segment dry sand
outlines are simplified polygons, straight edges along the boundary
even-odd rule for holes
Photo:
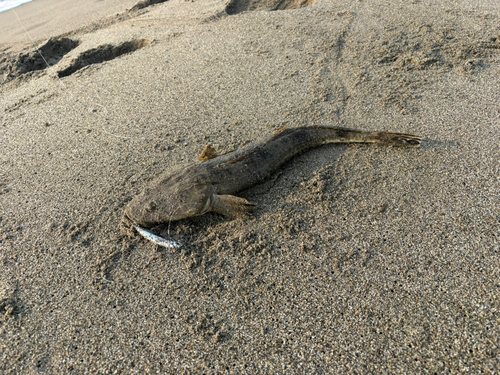
[[[320,0],[313,2],[178,0],[133,8],[135,1],[96,2],[82,10],[79,1],[56,2],[38,0],[15,9],[34,41],[29,40],[11,11],[0,15],[0,44],[0,373],[198,373],[498,373],[500,361],[500,147],[500,7],[497,2],[449,1]],[[155,234],[168,235],[185,245],[180,251],[164,250],[140,238],[126,236],[119,225],[124,206],[153,178],[170,168],[196,158],[206,144],[211,143],[223,154],[282,127],[317,124],[339,125],[351,128],[415,133],[426,138],[419,150],[360,146],[324,146],[286,163],[274,178],[241,194],[260,207],[249,220],[232,220],[213,214],[154,228]],[[45,66],[36,50],[37,46],[53,67],[34,71]]]

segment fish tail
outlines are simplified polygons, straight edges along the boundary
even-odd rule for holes
[[[310,137],[313,141],[318,140],[317,144],[336,143],[375,143],[392,146],[418,147],[422,141],[422,137],[415,135],[401,133],[385,132],[368,132],[350,129],[325,126],[315,126],[317,127],[303,128],[302,129],[312,135]]]
[[[422,137],[415,135],[401,133],[381,132],[373,132],[369,133],[366,133],[366,142],[373,143],[378,143],[386,145],[397,146],[413,147],[417,147],[421,144]]]

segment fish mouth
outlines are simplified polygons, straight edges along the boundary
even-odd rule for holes
[[[130,214],[127,207],[124,212],[121,219],[121,222],[127,226],[131,226],[135,224],[136,224],[134,220],[130,217]]]
[[[139,226],[145,228],[150,228],[154,227],[154,226],[159,223],[152,222],[148,222],[141,220],[136,220],[138,219],[134,217],[131,212],[130,206],[128,205],[125,209],[125,210],[122,217],[122,222],[128,223],[132,225],[133,226]]]
[[[138,223],[133,217],[131,214],[129,206],[128,205],[125,209],[125,210],[122,217],[122,221],[128,223],[132,225],[138,225]]]

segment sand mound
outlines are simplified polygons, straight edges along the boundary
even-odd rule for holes
[[[143,9],[152,5],[153,5],[161,3],[168,1],[166,0],[145,0],[138,3],[133,7],[129,10],[131,11],[135,11]]]
[[[226,7],[226,13],[230,15],[234,15],[245,11],[266,10],[280,10],[293,9],[313,5],[317,0],[231,0]]]
[[[5,57],[0,63],[0,72],[3,72],[4,77],[4,81],[8,81],[30,72],[46,69],[48,66],[52,66],[58,63],[66,54],[79,45],[79,41],[66,38],[51,38],[44,44],[38,48],[28,53],[22,53],[14,58]]]
[[[92,64],[97,64],[114,59],[125,54],[131,53],[148,45],[151,44],[151,40],[142,39],[138,40],[128,41],[115,46],[110,44],[103,45],[86,51],[77,57],[70,66],[65,69],[58,72],[58,76],[59,78],[68,76],[80,69]]]

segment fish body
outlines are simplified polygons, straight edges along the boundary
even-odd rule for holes
[[[132,224],[138,232],[140,234],[145,238],[154,243],[158,245],[163,247],[177,249],[182,247],[182,245],[173,240],[162,237],[154,234],[148,231],[136,224]]]
[[[162,174],[148,185],[144,191],[132,199],[125,209],[125,216],[138,225],[145,227],[150,227],[160,223],[170,222],[200,215],[211,211],[232,217],[255,210],[255,205],[242,198],[233,195],[266,179],[284,163],[293,157],[315,147],[330,143],[377,143],[393,146],[405,146],[416,147],[420,145],[421,137],[409,134],[380,132],[368,132],[328,126],[310,126],[312,127],[283,128],[272,136],[259,143],[250,145],[239,150],[220,156],[208,145],[198,161]]]

